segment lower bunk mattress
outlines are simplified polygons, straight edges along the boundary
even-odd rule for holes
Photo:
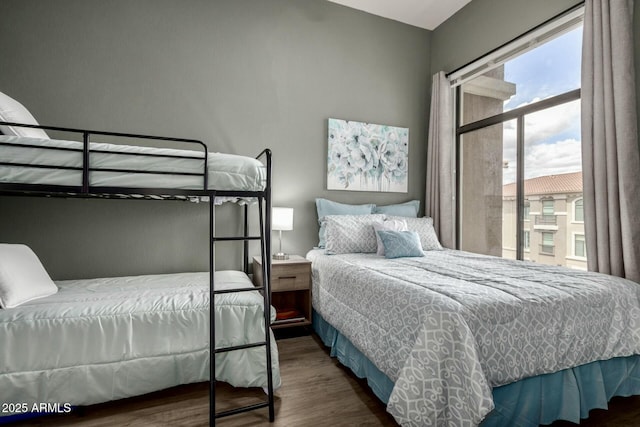
[[[388,259],[372,254],[357,253],[326,255],[320,250],[313,250],[306,255],[312,262],[313,309],[344,337],[393,384],[386,408],[402,426],[480,425],[495,408],[494,391],[501,387],[601,361],[620,358],[630,363],[628,375],[636,378],[636,387],[630,394],[637,394],[637,364],[640,353],[640,285],[625,279],[553,266],[505,259],[451,250],[425,251],[423,257]],[[591,384],[581,384],[581,393],[591,393]],[[532,404],[525,399],[516,404]]]
[[[180,273],[98,279],[57,281],[59,291],[54,295],[27,303],[16,308],[0,310],[0,341],[4,350],[0,353],[0,402],[12,402],[31,407],[35,404],[87,405],[139,395],[179,385],[209,380],[209,273]],[[216,348],[246,344],[265,340],[263,297],[257,291],[215,295]],[[216,379],[238,387],[267,387],[266,356],[264,346],[216,354]],[[246,274],[236,271],[215,272],[215,290],[254,287]],[[274,389],[280,386],[278,354],[271,330],[272,360]],[[0,415],[12,415],[9,410]],[[272,308],[271,319],[276,316]]]

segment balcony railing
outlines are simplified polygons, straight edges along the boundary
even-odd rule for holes
[[[540,244],[539,246],[541,255],[542,254],[549,255],[554,255],[555,247],[554,245],[550,245]]]
[[[535,220],[535,224],[538,225],[557,225],[557,217],[554,215],[536,215]]]

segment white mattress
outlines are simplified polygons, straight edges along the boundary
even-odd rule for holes
[[[137,171],[152,172],[164,171],[202,174],[204,167],[204,153],[197,151],[109,144],[105,143],[90,143],[90,151],[103,150],[109,153],[90,153],[90,167],[104,169],[108,168],[129,169]],[[83,151],[67,151],[52,149],[45,147],[62,147],[82,150],[83,144],[76,141],[54,140],[0,135],[0,141],[11,145],[0,145],[0,158],[3,162],[53,166],[82,167]],[[235,191],[261,191],[265,188],[266,169],[259,160],[248,157],[219,153],[209,153],[208,159],[209,189]],[[168,175],[156,173],[105,172],[91,171],[89,179],[91,186],[102,187],[155,188],[198,190],[203,188],[203,180],[201,176],[178,175]],[[0,183],[38,184],[74,186],[82,186],[82,170],[55,170],[36,167],[20,166],[0,166]],[[118,153],[138,153],[171,156],[189,156],[189,159],[116,154]],[[39,148],[26,147],[27,144],[39,146]]]
[[[174,274],[63,281],[56,282],[59,287],[57,294],[25,304],[14,309],[0,309],[0,402],[43,403],[69,403],[73,405],[85,405],[128,397],[187,383],[209,380],[209,273],[183,273]],[[264,341],[263,298],[257,291],[216,295],[215,300],[216,332],[216,348]],[[264,346],[216,355],[216,379],[241,387],[267,387],[266,360]],[[250,279],[241,271],[216,272],[216,289],[251,287]],[[272,336],[273,387],[279,387],[280,379],[277,348]],[[272,321],[276,312],[272,309]]]

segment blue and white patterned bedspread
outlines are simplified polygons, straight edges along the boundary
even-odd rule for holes
[[[491,388],[527,377],[553,372],[593,361],[640,353],[640,284],[611,276],[528,262],[516,261],[451,250],[425,252],[425,258],[386,259],[372,254],[324,255],[322,250],[312,250],[307,256],[313,263],[313,306],[318,312],[344,335],[396,384],[386,408],[400,424],[410,426],[475,426],[493,409]]]

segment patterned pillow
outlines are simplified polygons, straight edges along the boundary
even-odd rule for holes
[[[374,204],[353,205],[341,203],[321,198],[316,198],[316,204],[319,227],[319,242],[318,247],[323,248],[325,247],[325,242],[326,226],[324,218],[329,215],[359,215],[372,214],[375,206]]]
[[[423,251],[436,250],[442,250],[443,248],[440,243],[433,227],[433,221],[431,217],[415,218],[397,217],[391,216],[387,216],[387,219],[398,219],[405,220],[407,224],[407,229],[411,231],[416,231],[419,236]]]
[[[383,222],[377,223],[373,223],[373,228],[376,233],[377,243],[377,255],[381,256],[385,256],[384,246],[379,235],[378,236],[377,231],[383,230],[390,231],[408,231],[406,221],[402,220],[391,220],[387,219]]]
[[[380,237],[383,243],[385,250],[385,257],[388,258],[413,257],[423,257],[424,255],[418,233],[414,231],[397,231],[381,230],[376,232]]]
[[[384,221],[384,215],[368,214],[370,215],[329,215],[325,217],[326,231],[325,254],[331,254],[354,253],[372,253],[377,251],[377,241],[375,232],[373,228],[373,223]]]

